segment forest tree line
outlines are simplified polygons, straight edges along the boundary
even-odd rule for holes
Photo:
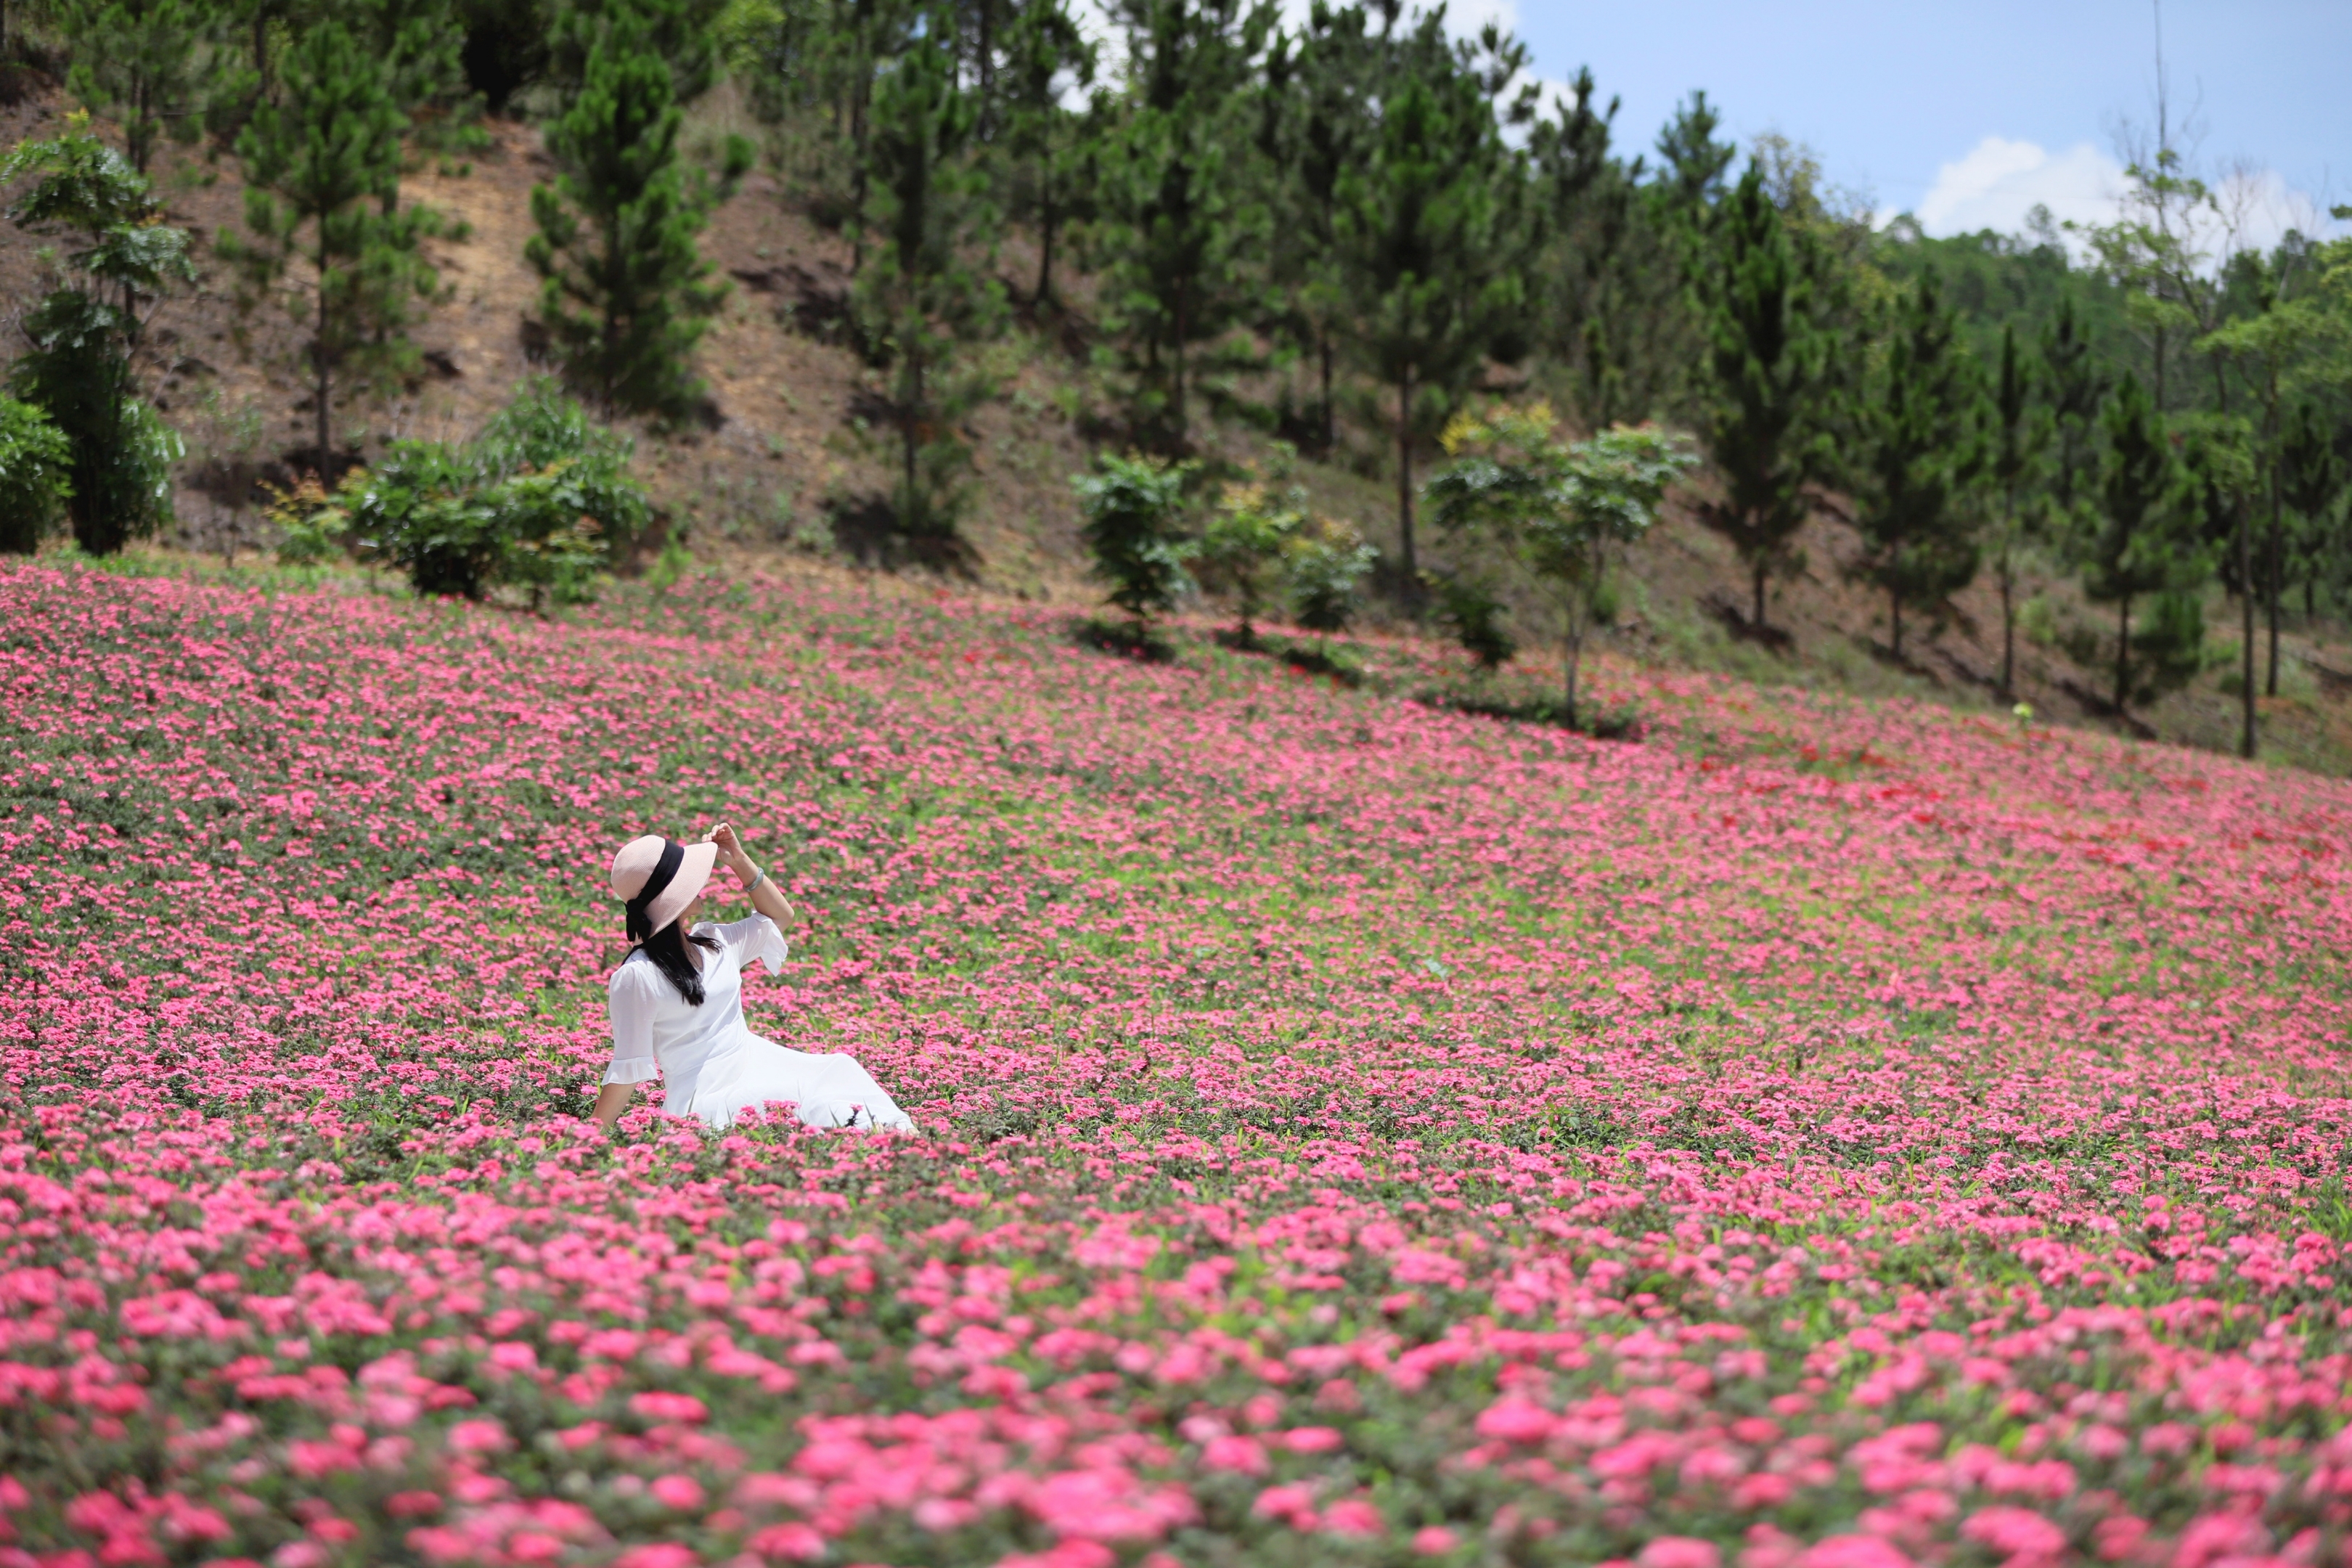
[[[1251,422],[1312,457],[1378,465],[1395,485],[1391,590],[1415,606],[1480,586],[1431,570],[1422,491],[1446,426],[1496,400],[1546,398],[1588,433],[1654,421],[1693,438],[1699,516],[1738,552],[1759,632],[1809,516],[1842,514],[1863,540],[1854,571],[1885,598],[1890,652],[1983,573],[1997,579],[2012,649],[2016,579],[2028,560],[2065,570],[2114,615],[2111,703],[2123,710],[2204,668],[2206,590],[2217,579],[2240,603],[2250,744],[2255,682],[2276,684],[2278,625],[2352,602],[2345,477],[2352,448],[2352,249],[2295,233],[2265,248],[2159,136],[2110,225],[1932,240],[1904,221],[1882,228],[1785,141],[1735,146],[1703,92],[1637,147],[1589,71],[1548,103],[1509,34],[1456,37],[1440,10],[1320,3],[1297,26],[1246,0],[1114,0],[1108,35],[1066,0],[50,0],[15,17],[79,100],[116,129],[22,148],[7,168],[23,226],[77,237],[58,289],[32,310],[13,379],[20,447],[53,451],[59,505],[92,549],[152,526],[171,441],[135,412],[140,311],[191,272],[145,186],[157,147],[203,139],[243,166],[249,211],[215,247],[249,300],[285,303],[306,323],[317,463],[334,461],[333,404],[409,370],[408,331],[435,295],[420,241],[443,221],[400,191],[418,148],[464,151],[486,112],[535,119],[558,171],[532,197],[542,322],[569,386],[604,414],[691,418],[696,342],[725,292],[696,246],[708,215],[764,158],[791,200],[845,240],[854,281],[830,329],[886,381],[894,524],[909,538],[952,536],[966,482],[969,413],[995,394],[976,348],[1020,322],[1072,321],[1116,407],[1104,445],[1178,462],[1202,450],[1213,422]],[[688,106],[729,78],[764,131],[691,157],[680,132]],[[2269,630],[2269,669],[2256,670],[2257,617]]]

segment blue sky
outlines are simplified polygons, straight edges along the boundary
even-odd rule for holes
[[[1911,209],[1937,234],[1988,226],[2011,230],[2035,198],[2064,216],[2109,216],[2118,119],[2152,122],[2155,27],[2149,0],[1454,0],[1456,26],[1494,14],[1531,46],[1538,76],[1562,82],[1589,64],[1603,97],[1621,96],[1620,146],[1645,152],[1679,99],[1703,87],[1740,141],[1773,130],[1816,149],[1832,182],[1867,192],[1882,214]],[[2177,105],[2197,110],[2199,161],[2214,175],[2241,162],[2266,173],[2255,194],[2273,230],[2292,219],[2296,203],[2352,203],[2352,0],[2169,0],[2163,9],[2166,61]]]

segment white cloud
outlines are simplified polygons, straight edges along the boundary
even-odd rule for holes
[[[2056,223],[2105,224],[2116,221],[2128,177],[2121,162],[2085,142],[2054,155],[2034,142],[1989,136],[1958,162],[1946,163],[1913,213],[1927,234],[1940,237],[1990,229],[2001,234],[2021,234],[2033,207],[2045,206]],[[2322,203],[2290,185],[2277,171],[2247,162],[2206,177],[2215,203],[2191,223],[2192,244],[2211,257],[2242,247],[2268,249],[2276,245],[2290,228],[2316,237],[2340,232]],[[1897,215],[1889,208],[1875,215],[1881,226]]]
[[[1962,159],[1941,165],[1936,182],[1914,211],[1925,232],[1939,237],[1991,229],[2007,234],[2023,230],[2029,212],[2037,205],[2045,206],[2057,222],[2106,223],[2114,221],[2126,174],[2120,163],[2086,142],[2054,155],[2034,142],[1988,136]]]

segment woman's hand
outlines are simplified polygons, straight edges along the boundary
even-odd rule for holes
[[[718,847],[721,857],[747,889],[753,910],[781,925],[792,919],[792,908],[772,881],[766,879],[746,853],[730,824],[721,823],[710,828],[706,839]]]

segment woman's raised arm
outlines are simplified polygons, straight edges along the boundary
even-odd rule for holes
[[[751,860],[730,824],[721,823],[710,830],[709,840],[718,846],[721,858],[745,886],[753,909],[782,927],[793,919],[793,906],[771,879]]]

